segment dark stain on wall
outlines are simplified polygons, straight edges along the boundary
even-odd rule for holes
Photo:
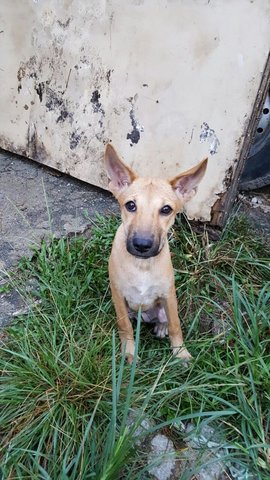
[[[81,135],[77,132],[75,131],[71,133],[70,140],[70,149],[73,150],[77,147],[81,139]]]
[[[57,113],[58,115],[57,120],[56,118],[56,123],[63,123],[67,120],[69,120],[71,124],[73,120],[73,115],[68,109],[66,100],[63,99],[62,93],[57,92],[52,89],[48,87],[46,89],[46,107],[48,111],[53,111]]]
[[[224,184],[226,187],[226,189],[228,189],[232,181],[234,170],[232,164],[226,171],[225,173]]]
[[[51,88],[47,88],[46,95],[46,106],[47,110],[52,111],[53,111],[63,106],[63,100],[59,94],[52,89]]]
[[[90,102],[91,102],[93,107],[93,111],[96,113],[102,113],[103,115],[105,114],[104,110],[100,101],[100,94],[98,90],[96,90],[92,92],[92,96]]]
[[[112,74],[114,70],[113,69],[109,69],[106,74],[107,81],[110,85],[111,78],[111,74]]]
[[[104,139],[105,130],[104,125],[105,111],[100,100],[101,95],[100,94],[98,90],[99,89],[97,89],[92,92],[92,96],[90,101],[92,105],[94,113],[96,113],[100,115],[98,120],[98,124],[100,128],[100,131],[95,133],[95,136],[101,143]]]
[[[133,108],[130,111],[129,115],[131,120],[132,130],[130,133],[128,133],[126,138],[132,142],[130,145],[133,146],[133,144],[137,144],[139,142],[140,138],[140,130],[137,125]]]
[[[38,136],[37,132],[36,127],[32,127],[31,129],[29,125],[27,136],[28,136],[27,152],[26,156],[37,161],[41,163],[46,162],[46,161],[49,157],[48,153],[40,137]]]
[[[35,85],[35,90],[39,98],[40,102],[42,102],[44,90],[45,88],[45,82],[39,82],[39,83]]]
[[[37,61],[35,56],[31,56],[27,62],[21,62],[17,73],[18,85],[17,90],[19,94],[22,87],[22,81],[25,77],[37,79],[36,69],[37,65]]]
[[[71,19],[72,18],[67,18],[69,19],[65,22],[63,22],[58,19],[57,22],[60,27],[64,29],[65,29],[69,26]]]

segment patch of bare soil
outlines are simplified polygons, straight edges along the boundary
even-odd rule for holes
[[[269,186],[253,191],[239,193],[238,197],[240,206],[240,211],[246,214],[249,219],[251,223],[254,227],[256,232],[264,238],[269,246],[270,248],[270,186]]]

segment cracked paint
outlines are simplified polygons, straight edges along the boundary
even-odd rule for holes
[[[144,126],[139,123],[135,116],[135,111],[134,109],[135,103],[138,97],[137,93],[135,96],[128,99],[132,106],[131,111],[130,109],[129,115],[131,122],[132,130],[129,134],[128,132],[126,138],[131,141],[130,146],[134,146],[133,145],[138,143],[140,139],[142,131],[143,133],[144,131]]]
[[[208,124],[205,121],[201,126],[200,138],[200,142],[208,142],[209,144],[209,153],[212,155],[216,154],[220,143],[214,130],[210,128]]]

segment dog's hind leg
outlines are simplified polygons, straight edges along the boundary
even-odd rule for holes
[[[157,319],[154,328],[154,332],[158,338],[165,338],[168,334],[168,321],[164,306],[160,305],[156,307],[157,311],[157,316],[156,314]]]

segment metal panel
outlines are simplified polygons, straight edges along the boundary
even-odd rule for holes
[[[189,217],[210,220],[212,207],[227,189],[233,174],[259,87],[270,44],[270,0],[211,1],[207,0],[54,0],[2,0],[0,6],[0,80],[2,89],[0,101],[0,147],[17,152],[98,186],[107,187],[107,181],[103,170],[102,157],[105,142],[111,141],[127,163],[143,175],[172,176],[194,165],[208,154],[210,158],[208,171],[196,197],[190,202],[187,211]]]

